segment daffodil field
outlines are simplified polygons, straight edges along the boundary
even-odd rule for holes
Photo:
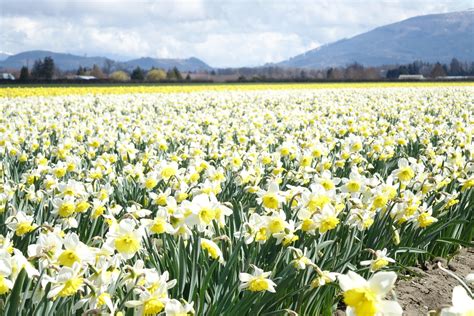
[[[402,315],[401,306],[397,302],[395,281],[411,267],[438,256],[448,257],[463,247],[473,247],[474,228],[474,85],[432,85],[420,86],[327,86],[321,89],[309,86],[293,87],[221,88],[156,91],[152,88],[86,88],[69,92],[64,88],[2,88],[0,97],[0,315],[330,315],[340,308],[350,315]],[[458,288],[466,297],[468,289]]]

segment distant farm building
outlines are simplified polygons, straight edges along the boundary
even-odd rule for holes
[[[81,80],[93,80],[98,79],[94,76],[78,75],[74,76],[74,79]]]
[[[1,73],[1,77],[0,78],[4,80],[15,80],[15,77],[10,73]]]
[[[416,74],[412,75],[399,75],[398,79],[401,80],[423,80],[425,79],[423,75],[419,74]]]
[[[436,78],[436,79],[443,80],[470,80],[474,79],[474,76],[441,76]]]

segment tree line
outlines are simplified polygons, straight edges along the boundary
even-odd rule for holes
[[[412,63],[394,66],[367,67],[355,62],[344,67],[329,67],[325,69],[311,69],[291,68],[275,66],[228,68],[197,72],[188,72],[184,77],[177,67],[166,70],[158,68],[153,68],[148,71],[137,66],[131,72],[119,67],[112,62],[105,62],[102,67],[95,65],[89,68],[80,66],[76,71],[61,72],[55,66],[54,60],[50,57],[45,57],[44,59],[35,61],[31,71],[25,66],[21,68],[19,77],[20,81],[37,80],[51,80],[55,78],[78,78],[74,76],[91,76],[97,79],[103,79],[122,82],[129,81],[139,82],[146,81],[152,82],[165,81],[182,81],[186,80],[217,81],[308,81],[316,80],[345,81],[398,79],[400,75],[422,75],[427,78],[437,78],[447,76],[474,76],[474,62],[470,63],[462,62],[454,57],[448,65],[439,62],[433,63],[418,61]]]
[[[388,78],[397,78],[401,75],[412,75],[421,74],[427,77],[435,78],[439,77],[450,76],[474,76],[474,63],[469,64],[460,62],[457,58],[453,58],[449,64],[443,64],[439,62],[434,63],[434,64],[421,61],[416,61],[412,63],[404,65],[399,66],[388,70],[386,76]]]
[[[461,62],[454,57],[449,64],[444,64],[439,62],[433,63],[418,61],[409,64],[397,65],[396,66],[386,65],[374,67],[367,67],[356,62],[343,67],[329,67],[325,69],[310,69],[284,68],[276,66],[271,66],[252,68],[236,68],[220,69],[210,72],[211,75],[238,75],[240,80],[258,81],[273,80],[293,80],[297,81],[314,80],[342,81],[372,80],[398,79],[400,75],[422,75],[427,78],[437,78],[447,76],[474,76],[474,63]]]
[[[184,77],[177,67],[166,70],[154,67],[147,71],[138,66],[130,72],[122,69],[111,71],[112,68],[106,62],[102,68],[95,64],[90,68],[80,66],[75,72],[67,71],[61,72],[55,65],[54,60],[50,57],[43,58],[35,61],[30,71],[27,66],[23,66],[20,71],[19,78],[20,81],[36,80],[48,80],[79,76],[90,76],[99,79],[109,79],[113,81],[160,81],[167,80],[171,81],[176,80],[176,81],[189,80],[191,79],[189,73]]]

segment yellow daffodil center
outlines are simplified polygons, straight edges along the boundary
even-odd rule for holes
[[[199,212],[199,219],[207,225],[215,218],[216,213],[213,209],[205,207],[206,208],[202,208]]]
[[[167,180],[173,176],[176,175],[176,171],[173,167],[169,166],[165,166],[161,171],[161,175],[163,179]]]
[[[65,282],[63,287],[59,293],[58,294],[59,297],[65,297],[74,295],[79,289],[83,283],[83,279],[81,278],[71,278]]]
[[[219,254],[217,250],[210,243],[203,241],[202,241],[201,245],[202,249],[207,250],[210,257],[214,259],[218,259],[219,258]]]
[[[156,298],[152,298],[145,301],[144,306],[143,314],[147,316],[157,315],[159,313],[163,310],[165,306],[164,305],[161,301]]]
[[[339,224],[340,220],[336,217],[334,216],[330,216],[328,217],[323,219],[322,221],[319,229],[320,233],[324,233],[335,228]]]
[[[263,241],[267,240],[267,228],[263,227],[261,228],[260,228],[256,234],[256,238],[255,236],[256,241]]]
[[[361,185],[358,181],[352,180],[350,180],[347,184],[347,188],[349,192],[354,193],[359,191],[361,187]]]
[[[61,217],[67,217],[71,216],[74,213],[75,209],[75,205],[73,203],[69,202],[63,202],[59,208],[58,213]]]
[[[5,281],[5,280],[4,276],[0,275],[0,295],[2,295],[10,291],[10,289],[7,285]]]
[[[83,201],[79,202],[76,206],[76,211],[79,213],[85,212],[90,206],[90,204],[86,201]]]
[[[330,190],[334,189],[335,185],[334,184],[331,180],[327,179],[323,179],[323,181],[322,179],[320,183],[325,189],[326,190]]]
[[[262,277],[258,277],[253,279],[249,282],[249,285],[248,289],[253,292],[256,292],[265,291],[269,288],[268,283],[266,279]]]
[[[165,206],[167,203],[166,199],[167,199],[166,195],[162,194],[161,194],[156,198],[155,203],[161,206]]]
[[[277,209],[279,205],[279,201],[275,193],[268,193],[264,195],[262,199],[263,203],[263,205],[267,208],[273,209]]]
[[[276,233],[281,232],[284,228],[284,222],[282,219],[278,218],[273,218],[275,219],[271,219],[269,223],[269,229],[271,233]]]
[[[376,298],[375,294],[371,289],[367,288],[356,288],[344,292],[344,303],[352,308],[357,316],[371,316],[375,315],[377,311],[376,304]]]
[[[423,213],[418,216],[418,218],[419,226],[423,228],[430,226],[432,224],[436,221],[436,219],[426,212]]]
[[[54,170],[54,175],[58,178],[62,178],[66,173],[66,169],[64,168],[59,168]]]
[[[58,261],[61,265],[71,267],[74,263],[75,262],[79,262],[80,260],[79,256],[73,251],[71,250],[66,250],[61,253],[62,254],[58,257]]]
[[[411,180],[414,176],[414,172],[412,168],[408,166],[400,169],[400,170],[398,173],[398,177],[401,181],[406,182]]]
[[[152,178],[148,178],[148,180],[147,178],[144,185],[146,189],[150,190],[154,188],[157,184],[157,180],[156,180]]]
[[[379,258],[372,262],[371,267],[373,271],[377,271],[388,265],[389,262],[385,259],[383,258]]]
[[[131,234],[126,234],[116,239],[115,240],[115,246],[117,250],[121,253],[132,254],[136,253],[139,250],[140,246],[139,241]]]
[[[302,167],[307,167],[311,165],[312,161],[312,157],[306,156],[301,159],[301,163],[300,163]]]
[[[94,211],[92,214],[92,218],[95,219],[102,215],[103,214],[105,210],[105,206],[98,206]]]
[[[161,218],[157,218],[153,223],[153,224],[150,229],[151,229],[152,232],[157,234],[161,234],[165,232],[165,226],[166,222],[165,220]]]
[[[99,295],[97,303],[100,306],[102,306],[106,304],[106,299],[110,299],[110,294],[107,293],[103,293]]]
[[[70,196],[74,196],[75,194],[74,190],[72,189],[74,188],[66,188],[64,192],[64,195]]]
[[[377,195],[374,199],[373,204],[374,208],[381,208],[385,206],[387,204],[388,200],[386,196],[382,195]]]
[[[32,224],[28,222],[22,222],[18,224],[16,228],[15,233],[18,236],[22,236],[34,230],[34,226],[30,225]]]
[[[280,150],[280,154],[283,156],[288,156],[290,152],[290,150],[288,148],[284,147]]]
[[[312,196],[310,200],[308,202],[307,206],[310,211],[314,213],[315,212],[319,209],[320,209],[325,205],[331,201],[331,200],[328,195],[323,194],[319,194],[321,195],[313,196]]]
[[[302,227],[301,227],[303,231],[309,231],[314,229],[315,228],[315,224],[314,221],[308,218],[303,220]]]
[[[282,243],[285,246],[287,246],[294,242],[298,240],[300,238],[297,235],[293,234],[288,234],[283,238]]]

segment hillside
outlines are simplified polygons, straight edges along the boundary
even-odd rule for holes
[[[467,11],[419,16],[396,23],[380,27],[368,32],[346,39],[322,46],[279,63],[278,66],[309,68],[320,68],[332,66],[343,66],[355,62],[368,66],[376,66],[386,64],[401,64],[421,60],[429,62],[448,62],[454,57],[466,61],[474,61],[474,10]]]

